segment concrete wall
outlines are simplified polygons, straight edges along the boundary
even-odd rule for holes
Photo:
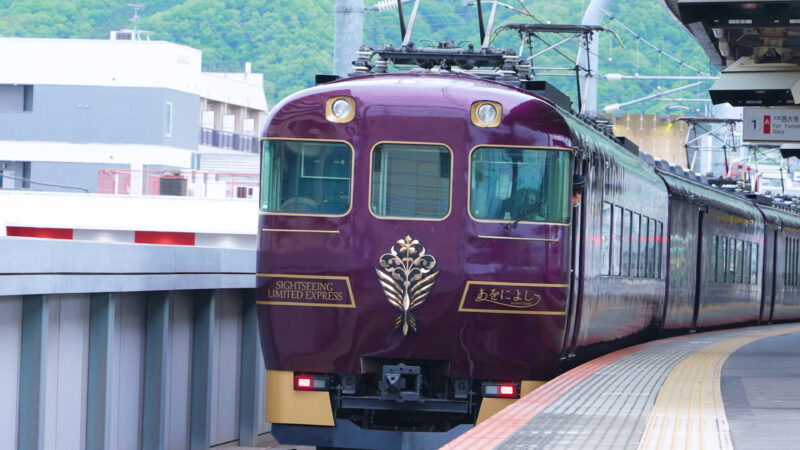
[[[672,123],[678,116],[671,116],[636,114],[626,114],[624,115],[608,115],[607,118],[612,121],[614,135],[625,137],[638,145],[642,151],[682,167],[687,167],[686,151],[684,145],[688,131],[687,125],[683,121]]]
[[[0,238],[0,373],[0,448],[81,449],[85,448],[148,449],[201,448],[239,440],[241,445],[254,445],[257,435],[269,431],[264,419],[264,367],[258,336],[254,293],[255,251],[163,246],[102,244],[81,242]]]
[[[104,143],[162,145],[178,148],[195,150],[198,146],[200,122],[198,113],[201,98],[197,95],[168,89],[137,87],[34,85],[32,110],[24,112],[0,112],[0,135],[4,141],[50,141],[74,143]],[[172,137],[166,137],[166,117],[167,103],[172,103]]]
[[[196,246],[255,249],[259,210],[257,201],[250,199],[217,199],[171,196],[136,196],[49,192],[5,191],[0,194],[0,237],[5,236],[7,226],[73,229],[75,240],[133,243],[134,231],[152,231],[196,233]],[[2,258],[0,254],[0,273],[2,273]],[[100,250],[102,256],[106,250]]]

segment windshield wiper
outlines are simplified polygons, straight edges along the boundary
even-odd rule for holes
[[[516,228],[519,222],[533,212],[534,212],[535,208],[528,209],[523,209],[519,215],[511,222],[504,224],[504,228],[508,230]]]

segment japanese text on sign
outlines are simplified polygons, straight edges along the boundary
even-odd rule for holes
[[[743,118],[743,140],[748,141],[800,142],[800,109],[755,108],[745,108]]]

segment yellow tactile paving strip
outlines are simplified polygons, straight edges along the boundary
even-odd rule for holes
[[[730,432],[722,398],[720,380],[723,365],[730,355],[741,347],[764,338],[800,331],[800,327],[793,327],[744,335],[706,346],[692,353],[674,367],[660,390],[650,414],[646,428],[638,447],[640,449],[671,449],[678,448],[712,450],[713,449],[733,449]]]

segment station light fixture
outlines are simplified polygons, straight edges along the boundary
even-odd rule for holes
[[[479,101],[473,103],[471,107],[471,120],[474,126],[487,128],[496,127],[500,125],[502,118],[502,107],[499,103],[491,101]]]
[[[483,397],[500,398],[520,398],[519,387],[514,383],[507,383],[485,382],[482,386],[482,391]]]
[[[294,380],[294,390],[315,391],[324,391],[328,390],[328,378],[323,376],[313,375],[295,375]]]
[[[353,98],[344,96],[330,97],[326,102],[325,116],[328,121],[336,123],[347,123],[353,120],[355,113],[355,102]]]

